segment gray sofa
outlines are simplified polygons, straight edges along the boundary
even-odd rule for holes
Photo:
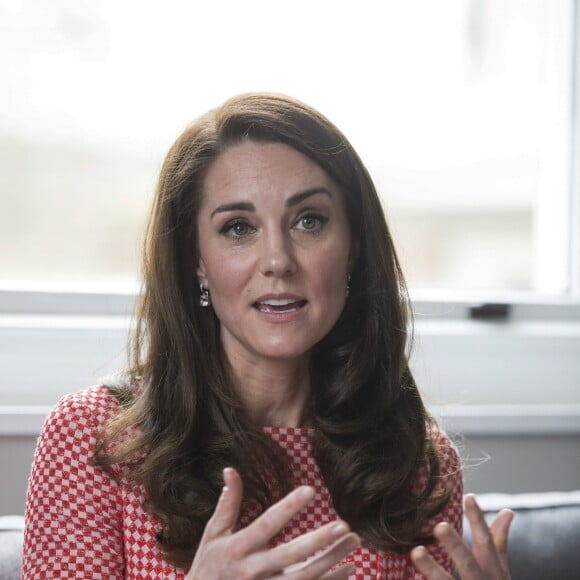
[[[22,516],[0,516],[0,580],[16,580],[20,579],[21,556],[24,522]]]
[[[491,521],[500,508],[510,507],[516,514],[510,530],[508,546],[508,555],[512,580],[580,580],[580,491],[566,492],[540,493],[508,495],[504,494],[483,494],[478,496],[478,501],[485,513],[487,521]],[[469,528],[464,520],[464,537],[470,542]]]
[[[505,507],[512,509],[517,513],[510,532],[509,557],[512,580],[580,580],[580,491],[574,492],[508,495],[500,494],[480,494],[478,500],[488,520],[492,519],[496,512]],[[0,516],[0,580],[16,580],[20,578],[20,558],[22,543],[23,519],[19,516]],[[465,524],[465,538],[470,541],[469,527]]]

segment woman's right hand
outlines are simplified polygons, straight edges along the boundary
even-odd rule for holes
[[[197,580],[279,578],[298,580],[312,580],[322,578],[336,580],[346,578],[355,572],[351,564],[330,571],[347,555],[360,545],[360,538],[348,529],[347,523],[335,521],[298,537],[287,543],[270,548],[269,541],[279,533],[295,515],[299,513],[314,497],[314,490],[310,487],[299,487],[271,507],[245,528],[236,531],[243,494],[242,480],[234,468],[225,468],[224,473],[224,487],[214,513],[207,524],[191,568],[186,576],[186,580]]]

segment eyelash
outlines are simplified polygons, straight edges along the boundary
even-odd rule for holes
[[[297,219],[296,224],[298,224],[304,220],[308,219],[317,221],[316,227],[309,229],[305,227],[302,231],[310,233],[318,233],[324,226],[327,222],[328,218],[318,213],[311,212],[303,214]]]
[[[327,222],[328,218],[318,213],[309,212],[301,215],[296,221],[293,227],[309,234],[318,234]],[[227,222],[220,228],[219,233],[234,240],[240,240],[249,234],[254,229],[246,220],[238,218]],[[307,219],[314,220],[317,222],[314,228],[299,228],[297,227],[302,221]],[[236,234],[233,229],[238,226],[242,226],[247,229],[246,233]]]
[[[244,226],[250,230],[254,229],[244,220],[240,219],[235,219],[225,223],[219,231],[219,233],[233,239],[239,239],[243,238],[247,234],[235,234],[233,230],[237,226]]]

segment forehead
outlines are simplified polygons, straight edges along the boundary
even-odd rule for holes
[[[288,145],[280,143],[266,143],[247,140],[229,148],[218,157],[210,166],[203,182],[203,204],[231,197],[239,198],[268,193],[270,197],[291,195],[301,190],[315,186],[325,187],[340,195],[339,188],[329,175],[317,164],[309,158]]]

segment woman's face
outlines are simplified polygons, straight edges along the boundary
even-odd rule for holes
[[[230,361],[242,356],[245,360],[301,358],[308,355],[310,349],[330,331],[342,311],[346,298],[347,277],[353,262],[352,241],[342,193],[336,183],[315,163],[289,146],[278,143],[260,143],[247,140],[226,150],[210,167],[204,182],[202,203],[198,218],[200,258],[198,269],[199,280],[210,292],[212,305],[220,321],[222,342]]]

